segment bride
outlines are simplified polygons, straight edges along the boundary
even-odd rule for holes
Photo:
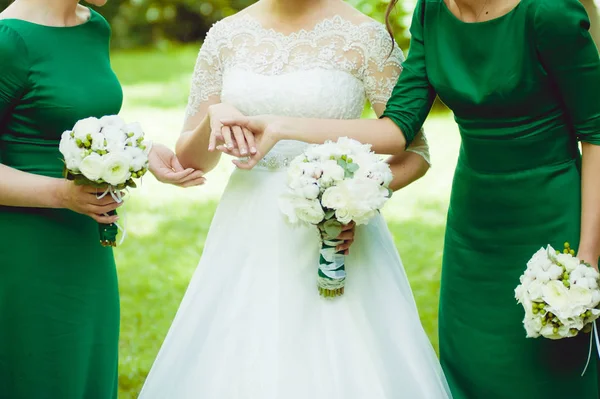
[[[449,389],[431,345],[422,329],[409,283],[385,222],[380,215],[369,224],[358,228],[346,264],[348,275],[345,295],[332,300],[320,297],[315,284],[320,244],[316,227],[290,227],[278,209],[277,202],[286,185],[286,165],[307,146],[299,142],[280,142],[252,171],[234,171],[216,212],[201,259],[173,323],[141,393],[141,399],[345,399],[450,398]],[[197,60],[183,132],[178,144],[178,155],[183,165],[208,171],[218,163],[220,153],[214,149],[221,139],[236,137],[242,156],[255,153],[252,134],[240,128],[224,128],[219,121],[233,115],[275,114],[301,117],[355,119],[360,117],[367,98],[380,116],[399,76],[403,55],[382,24],[373,21],[340,0],[261,0],[243,11],[212,26]],[[389,160],[395,176],[392,186],[396,191],[422,176],[428,167],[429,153],[423,136],[406,152]],[[341,237],[346,240],[345,249],[354,239],[353,226]]]

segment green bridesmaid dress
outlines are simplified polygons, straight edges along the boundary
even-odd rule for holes
[[[100,246],[97,223],[88,217],[64,209],[31,209],[0,206],[0,399],[101,399],[116,398],[117,385],[119,319],[119,300],[116,269],[112,250]],[[58,147],[62,132],[71,128],[77,120],[87,117],[119,113],[122,101],[121,87],[111,68],[109,57],[110,27],[100,15],[92,11],[90,19],[82,25],[63,28],[43,26],[15,19],[0,20],[0,163],[28,173],[61,178],[63,165]]]
[[[396,123],[410,142],[424,122],[436,95],[454,112],[462,140],[452,191],[445,239],[439,321],[441,362],[455,399],[582,399],[598,397],[596,365],[593,361],[585,376],[581,376],[587,359],[590,340],[589,333],[567,340],[527,339],[522,324],[524,312],[514,299],[514,291],[528,260],[536,250],[548,244],[560,249],[567,240],[576,248],[579,242],[581,210],[581,159],[577,141],[600,144],[600,62],[598,52],[588,32],[589,22],[586,12],[578,0],[523,0],[507,15],[482,23],[464,23],[453,15],[442,0],[420,0],[413,17],[411,47],[401,76],[384,115]]]

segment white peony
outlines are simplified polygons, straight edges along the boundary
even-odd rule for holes
[[[325,214],[318,200],[310,200],[292,195],[285,195],[280,198],[279,204],[281,211],[286,215],[289,221],[294,224],[300,221],[306,222],[312,224],[317,224],[324,220]]]
[[[102,179],[109,184],[115,186],[123,184],[129,180],[131,176],[130,168],[132,159],[124,150],[120,152],[112,152],[103,157],[105,163],[105,167]]]
[[[100,121],[103,127],[112,126],[120,129],[126,126],[125,122],[122,118],[117,115],[109,115],[101,118]]]
[[[76,123],[73,129],[74,138],[83,141],[81,142],[85,141],[101,131],[102,125],[97,118],[92,117],[90,118],[82,119]]]
[[[104,176],[105,172],[105,163],[102,156],[93,152],[82,160],[79,168],[82,174],[88,179],[93,182],[97,182]]]

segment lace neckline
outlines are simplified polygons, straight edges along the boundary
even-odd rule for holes
[[[296,41],[317,38],[325,32],[336,31],[348,31],[372,26],[377,27],[383,25],[375,20],[365,21],[359,23],[347,20],[339,14],[323,19],[315,24],[314,27],[303,29],[287,34],[278,31],[273,28],[266,28],[258,19],[246,13],[236,18],[230,19],[229,22],[240,27],[247,27],[256,29],[262,31],[266,35],[275,39],[286,41]]]

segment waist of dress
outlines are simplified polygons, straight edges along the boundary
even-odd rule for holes
[[[58,141],[54,142],[52,141],[12,138],[3,137],[0,141],[0,162],[5,165],[25,172],[52,177],[60,178],[62,175],[64,164],[62,160],[63,158],[59,150],[59,146]]]
[[[578,158],[579,152],[576,139],[563,127],[558,126],[550,129],[536,132],[530,134],[513,137],[509,136],[486,136],[484,131],[478,135],[466,134],[463,130],[460,152],[459,163],[477,172],[495,174],[501,174],[525,171],[568,162]]]

